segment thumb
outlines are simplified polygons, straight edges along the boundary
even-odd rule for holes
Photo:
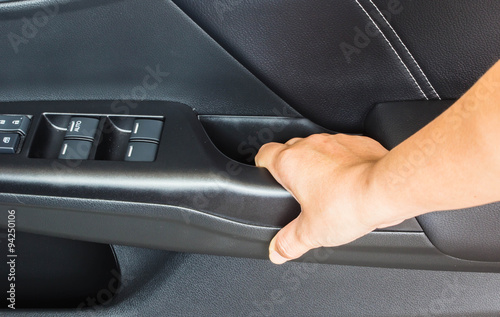
[[[282,264],[290,260],[296,259],[298,258],[314,247],[307,244],[301,239],[304,235],[299,236],[297,228],[301,224],[300,214],[299,217],[295,219],[286,226],[280,230],[276,236],[272,240],[269,247],[269,259],[275,264]]]

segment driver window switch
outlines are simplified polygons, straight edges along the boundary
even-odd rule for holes
[[[0,133],[0,154],[15,154],[16,152],[21,139],[19,134],[15,133]]]
[[[99,123],[99,119],[87,117],[72,117],[68,125],[67,131],[65,137],[66,139],[75,138],[94,140],[97,129]]]

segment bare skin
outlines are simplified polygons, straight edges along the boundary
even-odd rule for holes
[[[500,201],[500,60],[461,98],[445,112],[421,130],[389,152],[376,141],[367,137],[323,134],[293,139],[284,144],[270,143],[263,146],[255,159],[257,166],[267,168],[279,183],[291,193],[301,205],[302,210],[299,216],[281,230],[271,241],[269,249],[271,262],[281,264],[299,257],[311,249],[323,246],[332,247],[348,243],[376,229],[394,225],[412,217],[434,211],[459,209]]]

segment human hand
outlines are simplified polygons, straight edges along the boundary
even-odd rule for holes
[[[382,195],[373,190],[371,182],[374,165],[389,152],[376,141],[367,137],[358,136],[319,134],[303,139],[295,138],[284,144],[274,143],[264,144],[255,158],[257,166],[267,168],[278,182],[294,196],[301,206],[301,214],[281,230],[270,243],[269,252],[271,261],[277,265],[299,257],[311,249],[323,246],[332,247],[348,243],[370,232],[375,229],[397,224],[404,220],[391,216],[396,214],[387,209],[387,204]]]

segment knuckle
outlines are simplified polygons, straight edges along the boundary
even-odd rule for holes
[[[302,139],[298,137],[294,137],[296,138],[293,138],[287,141],[285,144],[290,145],[288,144],[292,144],[296,142],[301,140]]]
[[[313,142],[319,142],[317,143],[325,142],[328,138],[328,136],[323,134],[314,134],[310,136],[309,135],[308,139]]]
[[[295,151],[293,150],[294,149],[289,147],[284,149],[277,154],[275,162],[276,166],[277,169],[285,168],[291,164],[292,161],[293,163],[294,155]]]
[[[265,150],[273,146],[273,143],[271,142],[269,143],[263,144],[259,149],[259,153],[261,153],[265,151],[267,151]]]
[[[340,133],[335,135],[335,140],[339,142],[344,142],[353,140],[351,139],[354,137],[346,134],[342,134]]]

